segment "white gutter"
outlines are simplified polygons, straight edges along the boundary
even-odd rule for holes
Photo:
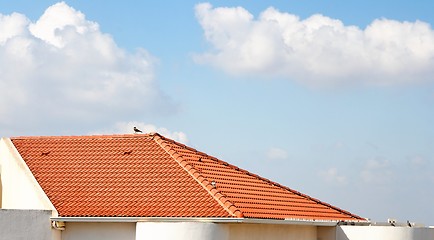
[[[224,223],[235,223],[258,224],[276,224],[299,225],[326,226],[335,226],[343,222],[337,221],[317,220],[308,220],[286,219],[282,220],[270,219],[240,218],[200,218],[178,217],[52,217],[51,220],[53,221],[66,222],[201,222]],[[344,222],[347,225],[368,225],[370,222]]]
[[[75,222],[223,222],[236,223],[242,221],[242,218],[200,218],[178,217],[52,217],[51,219],[52,221]]]
[[[332,221],[316,220],[318,221],[313,220],[309,220],[291,219],[278,220],[270,219],[246,219],[245,223],[269,224],[278,224],[297,225],[303,225],[322,226],[336,226],[338,222],[339,221]]]
[[[241,222],[245,223],[249,223],[268,224],[278,224],[297,225],[301,225],[322,226],[336,226],[340,224],[351,225],[369,225],[368,221],[347,221],[325,220],[320,220],[298,219],[286,219],[282,220],[268,219],[252,219],[246,218]]]

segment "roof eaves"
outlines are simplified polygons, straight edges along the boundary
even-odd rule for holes
[[[183,158],[179,153],[170,146],[163,141],[168,140],[159,134],[154,132],[153,137],[154,141],[162,147],[180,166],[200,184],[219,204],[231,215],[238,218],[243,218],[244,216],[242,212],[223,194],[220,191],[216,190],[208,180],[208,179],[201,175],[199,171],[198,171],[185,160]],[[175,141],[171,140],[172,142],[181,146],[185,146],[186,145],[179,144]]]
[[[207,218],[201,217],[133,217],[51,217],[51,221],[74,222],[202,222],[225,223],[244,223],[269,224],[302,225],[325,226],[335,226],[343,223],[342,221],[324,220],[296,219],[262,219],[254,218],[214,217]],[[355,221],[353,222],[350,221],[345,223],[352,225],[364,226],[370,224],[370,222]]]
[[[246,219],[243,218],[225,217],[51,217],[51,221],[75,222],[209,222],[230,223],[239,223]]]

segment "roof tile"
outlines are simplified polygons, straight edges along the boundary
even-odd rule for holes
[[[235,217],[275,219],[332,220],[365,221],[365,219],[276,183],[157,134],[136,134],[130,135],[37,137],[21,137],[11,138],[14,145],[57,210],[60,216],[88,217],[107,217],[112,216],[127,217]]]

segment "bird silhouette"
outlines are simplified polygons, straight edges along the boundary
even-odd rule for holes
[[[135,133],[142,133],[142,131],[134,126],[133,130],[134,130]]]

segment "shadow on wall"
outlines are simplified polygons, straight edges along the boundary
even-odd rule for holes
[[[342,229],[343,228],[337,227],[336,230],[336,240],[350,240],[350,239]]]
[[[0,166],[0,210],[2,207],[2,187],[1,172],[1,164]]]

